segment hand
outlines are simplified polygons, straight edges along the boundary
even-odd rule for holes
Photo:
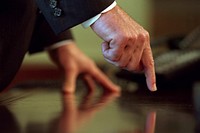
[[[144,71],[146,78],[148,88],[152,91],[156,91],[156,80],[155,76],[154,63],[150,46],[150,41],[148,32],[145,30],[125,13],[120,7],[116,6],[111,10],[101,15],[101,16],[95,23],[91,25],[91,27],[97,35],[101,37],[104,41],[102,44],[102,51],[105,59],[109,62],[124,69],[126,69],[130,71],[139,72]]]
[[[106,75],[102,72],[100,70],[95,64],[92,60],[87,57],[76,47],[75,42],[71,42],[71,43],[60,47],[54,50],[49,51],[49,54],[51,58],[59,67],[63,69],[65,76],[64,84],[63,85],[63,89],[64,93],[74,93],[76,86],[76,80],[78,76],[78,75],[82,74],[84,80],[88,86],[89,90],[92,91],[94,90],[95,86],[94,80],[100,84],[102,85],[102,86],[106,91],[119,92],[119,87],[110,81]],[[66,43],[69,43],[67,40]]]

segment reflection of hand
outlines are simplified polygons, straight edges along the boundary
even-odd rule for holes
[[[154,69],[154,63],[150,46],[150,41],[148,32],[145,30],[138,24],[127,15],[122,9],[117,6],[116,7],[106,13],[102,14],[102,15],[91,27],[96,33],[98,35],[104,40],[104,43],[102,43],[102,48],[103,54],[106,60],[111,63],[122,68],[126,69],[130,71],[135,71],[139,72],[144,70],[146,76],[148,88],[152,91],[156,91],[156,81]]]
[[[71,94],[69,94],[63,95],[63,110],[60,117],[59,118],[59,128],[58,126],[59,133],[73,133],[85,123],[92,118],[95,114],[97,112],[104,107],[118,96],[117,93],[106,93],[100,97],[100,99],[94,103],[93,95],[91,95],[95,93],[90,93],[90,95],[87,95],[83,100],[79,106],[77,106],[75,95]]]
[[[95,64],[92,60],[87,57],[76,47],[75,43],[71,42],[73,44],[68,44],[60,47],[55,50],[50,51],[50,55],[53,61],[63,69],[65,74],[65,79],[63,87],[64,92],[67,93],[74,93],[76,86],[75,88],[76,82],[76,78],[77,80],[78,75],[82,74],[84,80],[88,86],[91,92],[95,85],[93,80],[94,80],[103,86],[105,90],[109,91],[113,91],[117,92],[119,91],[119,87],[110,81],[106,75],[102,72],[100,70]]]

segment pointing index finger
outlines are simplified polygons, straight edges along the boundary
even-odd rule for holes
[[[149,90],[154,91],[158,90],[157,89],[156,84],[156,80],[155,71],[154,62],[150,46],[149,45],[144,49],[142,57],[142,62],[144,67],[144,71],[146,78],[147,85],[149,89]]]

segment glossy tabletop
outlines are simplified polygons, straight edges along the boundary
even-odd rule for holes
[[[116,80],[122,87],[122,91],[120,95],[109,93],[103,93],[102,88],[98,87],[96,93],[87,93],[86,88],[81,81],[77,83],[77,90],[75,95],[67,95],[61,93],[61,81],[50,80],[44,81],[31,81],[17,86],[7,92],[0,95],[0,132],[5,133],[199,133],[199,106],[200,88],[197,83],[196,86],[190,87],[170,89],[161,89],[153,93],[149,91],[145,88],[141,88],[133,82],[118,79]]]

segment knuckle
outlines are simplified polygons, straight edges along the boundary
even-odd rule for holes
[[[129,36],[128,35],[128,40],[133,43],[136,42],[136,41],[138,37],[138,35],[137,34],[133,34]]]
[[[126,64],[120,62],[119,64],[118,62],[118,67],[122,69],[123,69],[127,68]]]
[[[130,39],[129,35],[125,34],[121,34],[123,33],[117,35],[119,36],[116,36],[116,43],[120,44],[122,46],[126,45],[126,44],[129,40]]]
[[[146,66],[150,68],[154,67],[154,60],[150,60],[152,61],[148,61],[146,65],[148,65]]]
[[[143,32],[139,34],[138,37],[139,41],[143,43],[144,43],[149,40],[149,33],[147,32]]]
[[[148,37],[150,36],[148,31],[144,30],[143,33],[143,34],[146,38],[150,38]]]

